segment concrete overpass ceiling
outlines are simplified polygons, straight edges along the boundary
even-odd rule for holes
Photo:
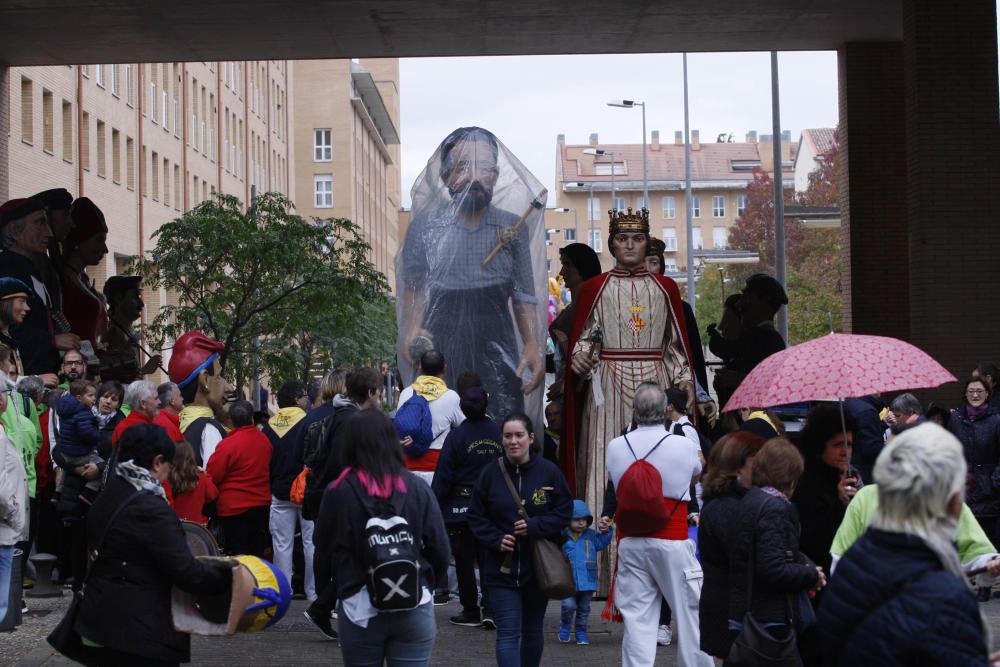
[[[443,0],[0,0],[0,62],[10,65],[39,65],[112,62],[451,56],[795,50],[835,49],[846,42],[901,41],[901,0]]]

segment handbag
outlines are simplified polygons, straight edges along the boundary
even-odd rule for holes
[[[561,547],[550,539],[540,537],[531,539],[534,572],[540,590],[547,598],[560,600],[573,596],[576,592],[575,582],[569,561]],[[501,456],[498,463],[507,486],[516,504],[519,518],[527,520],[528,516],[525,509],[523,500],[518,493],[506,469]]]
[[[758,623],[751,612],[753,595],[753,575],[755,568],[755,555],[756,535],[755,530],[752,534],[747,570],[747,609],[743,617],[742,626],[735,639],[729,653],[726,664],[735,667],[798,667],[802,664],[798,650],[790,596],[786,595],[786,607],[789,630],[788,636],[782,639],[777,639]],[[767,502],[766,498],[758,510],[755,520],[754,527],[758,523],[764,506]]]
[[[86,584],[90,576],[93,566],[100,554],[100,549],[109,529],[120,512],[135,499],[146,492],[141,490],[137,490],[119,505],[115,510],[100,536],[91,555],[79,591],[74,592],[73,597],[63,617],[59,623],[47,637],[47,641],[57,652],[74,661],[86,665],[95,665],[101,658],[101,648],[85,645],[75,627],[78,618]]]

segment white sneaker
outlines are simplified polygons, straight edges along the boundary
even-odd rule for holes
[[[661,646],[670,646],[672,639],[672,632],[670,626],[666,625],[659,625],[657,633],[657,644]]]

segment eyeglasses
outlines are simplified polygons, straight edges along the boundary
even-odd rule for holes
[[[967,395],[979,395],[987,393],[985,389],[968,389],[966,392]]]
[[[65,361],[64,360],[63,365],[68,366],[84,366],[85,362],[82,360],[71,360],[69,361]]]

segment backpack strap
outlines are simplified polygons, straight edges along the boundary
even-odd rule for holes
[[[642,460],[646,460],[666,439],[672,434],[668,434],[662,438],[640,459],[635,453],[626,434],[623,436],[633,458],[637,461]]]
[[[675,422],[672,427],[672,434],[686,437],[686,433],[684,431],[683,426],[679,423]]]
[[[524,507],[524,503],[506,469],[503,455],[496,460],[499,466],[504,480],[514,500],[517,510],[518,516],[522,518],[526,518],[526,513]]]

